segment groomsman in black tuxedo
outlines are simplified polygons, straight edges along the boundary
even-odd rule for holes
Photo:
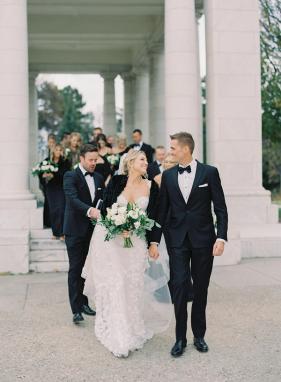
[[[171,152],[179,165],[163,172],[159,200],[158,211],[156,219],[160,226],[166,225],[165,234],[168,238],[169,246],[170,269],[172,283],[173,299],[176,321],[176,342],[171,351],[172,356],[177,357],[182,355],[187,343],[186,335],[187,327],[187,305],[189,289],[189,265],[191,261],[191,273],[193,281],[193,298],[191,318],[191,324],[194,337],[194,345],[199,352],[208,352],[208,346],[204,339],[206,328],[206,310],[208,289],[213,263],[214,256],[223,255],[225,243],[227,239],[228,217],[224,194],[217,168],[199,162],[193,159],[194,141],[190,134],[183,132],[171,136]],[[160,241],[162,232],[161,228],[154,227],[151,236],[151,241],[149,251],[151,257],[155,258],[159,256],[157,245]],[[215,229],[212,213],[212,204],[216,215],[217,231]]]
[[[160,174],[164,171],[164,167],[163,169],[162,164],[165,158],[166,152],[165,147],[163,146],[157,146],[155,150],[155,160],[151,163],[148,166],[147,172],[148,174],[148,179],[150,180],[154,180],[155,176],[159,175]]]
[[[64,188],[66,203],[64,222],[64,232],[69,260],[68,285],[70,303],[73,315],[73,322],[77,324],[84,320],[82,313],[89,315],[95,315],[95,311],[89,307],[88,301],[87,297],[83,294],[84,284],[84,280],[81,276],[82,272],[88,252],[90,242],[94,227],[91,220],[99,218],[99,211],[96,207],[98,202],[102,200],[105,185],[102,176],[94,171],[95,169],[98,157],[98,151],[96,147],[90,144],[85,144],[80,151],[80,164],[75,170],[64,173]]]
[[[143,151],[146,155],[148,163],[152,163],[153,161],[153,156],[155,151],[153,147],[143,142],[142,131],[138,129],[135,129],[132,136],[133,140],[134,143],[127,148],[127,152],[128,151],[132,148],[135,150],[139,150]]]

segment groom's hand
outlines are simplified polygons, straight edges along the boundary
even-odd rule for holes
[[[100,212],[99,210],[95,208],[91,208],[89,211],[89,212],[88,216],[92,219],[93,219],[97,220],[100,216]]]
[[[213,250],[213,256],[220,256],[222,255],[224,251],[224,247],[225,245],[223,241],[221,241],[217,240],[214,245]]]
[[[157,244],[153,243],[151,245],[150,243],[149,252],[149,256],[154,259],[156,260],[159,256],[158,248]]]

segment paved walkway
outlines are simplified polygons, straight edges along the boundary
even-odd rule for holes
[[[143,350],[136,352],[127,359],[116,359],[97,342],[93,333],[93,318],[87,318],[83,327],[75,327],[72,323],[67,299],[66,274],[32,274],[24,276],[0,276],[0,382],[24,381],[41,382],[57,381],[76,382],[136,382],[186,382],[190,381],[215,382],[231,381],[236,382],[281,382],[281,259],[275,259],[245,261],[240,265],[214,268],[209,297],[207,339],[211,350],[206,354],[199,354],[191,344],[192,335],[189,328],[189,344],[183,357],[176,359],[170,358],[169,351],[174,339],[174,329],[172,324],[169,331],[154,338],[146,344]]]

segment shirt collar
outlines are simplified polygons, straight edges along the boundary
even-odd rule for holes
[[[87,172],[81,164],[82,163],[79,163],[79,167],[83,175],[85,176],[86,171]]]
[[[197,163],[195,159],[193,159],[190,163],[185,166],[181,165],[178,166],[182,168],[189,166],[191,167],[191,171],[192,173],[195,169],[197,165]]]

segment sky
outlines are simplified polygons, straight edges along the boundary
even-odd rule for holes
[[[53,82],[60,88],[70,85],[71,86],[78,89],[83,96],[83,98],[86,103],[84,110],[86,112],[92,111],[95,116],[95,126],[102,126],[103,98],[103,80],[101,76],[97,74],[51,74],[41,73],[38,77],[36,82],[41,83],[45,81]],[[205,44],[205,20],[203,15],[199,21],[199,43],[200,69],[201,77],[205,75],[206,71],[206,66],[205,59],[206,61]],[[124,105],[124,99],[123,82],[120,76],[117,76],[115,80],[115,87],[116,105],[117,109],[123,109]]]

